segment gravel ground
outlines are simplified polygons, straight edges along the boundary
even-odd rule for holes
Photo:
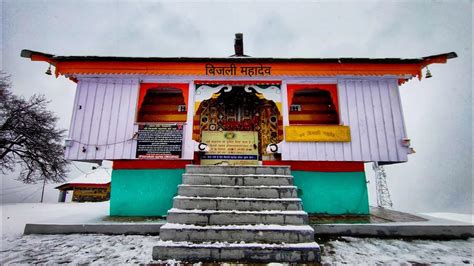
[[[121,264],[156,263],[152,258],[152,248],[159,239],[158,236],[121,235],[117,236],[101,235],[26,235],[22,236],[3,237],[2,242],[0,264],[58,264],[62,263],[81,264]],[[363,238],[340,237],[340,238],[321,242],[323,263],[373,264],[378,263],[427,263],[470,264],[474,263],[473,256],[474,239],[445,241],[417,240],[406,240]]]

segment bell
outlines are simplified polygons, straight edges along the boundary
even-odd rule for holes
[[[51,66],[50,64],[49,66],[45,73],[47,75],[52,75]]]
[[[427,71],[425,77],[426,78],[431,78],[432,76],[432,75],[428,67],[427,66]]]

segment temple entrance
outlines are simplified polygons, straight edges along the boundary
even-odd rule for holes
[[[258,92],[253,86],[223,86],[208,99],[201,101],[196,111],[194,121],[195,123],[194,140],[201,142],[203,137],[204,132],[255,132],[258,139],[248,145],[255,145],[257,159],[260,160],[274,156],[266,152],[267,146],[272,143],[279,143],[282,139],[282,119],[277,106],[274,101],[266,99],[263,93]],[[209,146],[211,155],[213,147]]]

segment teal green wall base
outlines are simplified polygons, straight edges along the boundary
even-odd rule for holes
[[[181,182],[184,169],[151,169],[123,170],[112,170],[110,209],[110,216],[165,216],[172,205],[172,200],[177,192],[177,187]],[[303,202],[303,209],[310,214],[328,214],[332,215],[349,214],[364,215],[369,214],[368,196],[365,173],[361,172],[322,172],[292,171],[295,185],[300,189],[299,195]]]
[[[292,171],[295,185],[299,188],[299,195],[303,202],[303,209],[310,214],[328,214],[335,215],[346,214],[365,215],[369,214],[368,196],[365,173],[363,172],[320,172]]]
[[[112,170],[111,194],[110,203],[110,216],[163,216],[167,215],[167,211],[172,207],[172,200],[177,192],[177,187],[181,182],[184,169],[149,169],[123,170]]]

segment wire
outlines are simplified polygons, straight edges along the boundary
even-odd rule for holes
[[[21,187],[24,189],[20,189],[15,191],[11,191],[4,193],[0,194],[0,196],[8,195],[17,193],[23,191],[27,190],[27,188],[29,188],[28,189],[32,187],[27,187],[29,186],[25,187]]]
[[[126,140],[112,143],[99,144],[95,144],[85,143],[75,140],[73,140],[71,139],[70,141],[78,143],[82,145],[89,146],[95,146],[97,147],[102,146],[106,146],[119,144],[134,140],[136,140],[133,137]]]
[[[40,187],[36,190],[30,194],[25,197],[21,200],[19,201],[23,203],[24,201],[30,198],[35,195],[35,193],[39,192],[42,188],[42,186]]]
[[[25,183],[24,185],[23,183],[23,185],[21,185],[13,187],[7,187],[9,188],[5,187],[6,188],[1,188],[2,191],[9,190],[14,190],[20,188],[24,188]]]
[[[71,163],[77,170],[78,170],[84,174],[88,175],[87,174],[89,173],[87,173],[82,170],[77,166],[75,164],[72,160]]]

